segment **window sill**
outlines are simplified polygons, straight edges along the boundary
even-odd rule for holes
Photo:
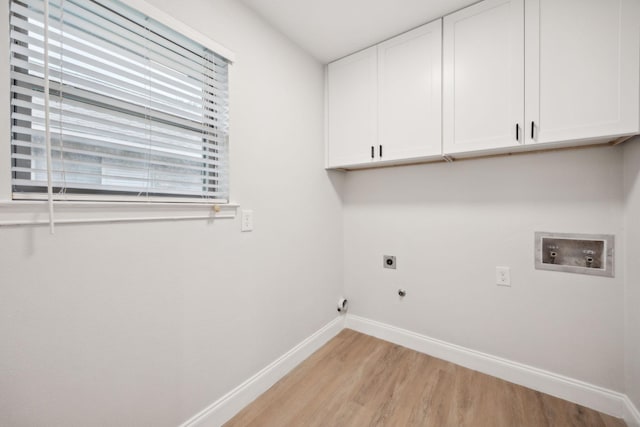
[[[54,201],[54,224],[108,223],[125,222],[138,222],[184,220],[211,220],[229,218],[235,218],[238,205],[233,203],[227,204],[187,203],[124,202]],[[48,205],[46,201],[6,200],[0,202],[0,226],[49,225]]]

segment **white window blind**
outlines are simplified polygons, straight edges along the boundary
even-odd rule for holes
[[[11,57],[12,181],[14,198],[46,197],[48,184],[47,135],[51,146],[51,182],[55,199],[130,199],[228,202],[228,61],[207,48],[116,0],[10,0]],[[45,114],[45,78],[48,74],[49,114]],[[48,1],[49,19],[44,19],[44,1]]]

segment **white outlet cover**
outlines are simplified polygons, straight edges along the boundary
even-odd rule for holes
[[[253,211],[251,210],[242,210],[241,215],[241,231],[244,232],[248,232],[253,231]]]
[[[510,277],[510,268],[508,267],[507,267],[500,266],[496,267],[496,284],[499,286],[505,286],[509,287],[511,286]]]

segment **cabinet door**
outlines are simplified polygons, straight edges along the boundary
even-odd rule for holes
[[[639,28],[640,17],[638,13],[640,2],[633,0],[527,0],[526,13],[526,68],[527,72],[526,105],[527,141],[541,143],[613,136],[638,132]],[[534,126],[533,139],[531,135],[532,122]]]
[[[382,161],[441,156],[441,48],[442,38],[441,19],[433,22],[384,42],[378,45],[378,141],[379,145],[377,154]]]
[[[524,96],[524,0],[486,0],[445,17],[443,23],[443,150],[445,154],[480,151],[512,146],[523,142]]]
[[[371,147],[377,146],[377,47],[373,47],[328,64],[328,86],[327,90],[328,104],[328,138],[327,167],[340,167],[365,163],[371,161]]]

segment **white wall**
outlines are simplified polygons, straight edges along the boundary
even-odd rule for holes
[[[241,234],[239,220],[193,221],[59,226],[52,237],[45,227],[0,228],[0,425],[23,426],[113,425],[170,426],[180,424],[261,369],[335,317],[335,303],[342,290],[341,175],[328,175],[323,169],[323,67],[234,0],[152,0],[154,4],[238,54],[232,69],[231,96],[232,131],[231,166],[232,199],[255,212],[255,232]],[[291,308],[281,307],[281,300],[294,302]]]
[[[625,210],[626,264],[626,291],[625,295],[626,311],[625,369],[626,393],[635,406],[640,410],[640,261],[640,137],[636,137],[633,141],[627,142],[624,147],[624,185],[626,205]]]
[[[619,391],[624,391],[623,352],[623,297],[624,293],[622,228],[623,222],[622,148],[607,147],[472,160],[438,164],[352,172],[346,176],[344,201],[345,277],[346,294],[350,300],[352,313],[403,328],[438,339]],[[615,279],[534,269],[534,231],[615,234],[618,261]],[[512,288],[498,287],[495,283],[495,266],[510,266]],[[382,254],[397,255],[397,270],[382,269]],[[397,295],[398,288],[406,288],[408,295],[401,301]]]

